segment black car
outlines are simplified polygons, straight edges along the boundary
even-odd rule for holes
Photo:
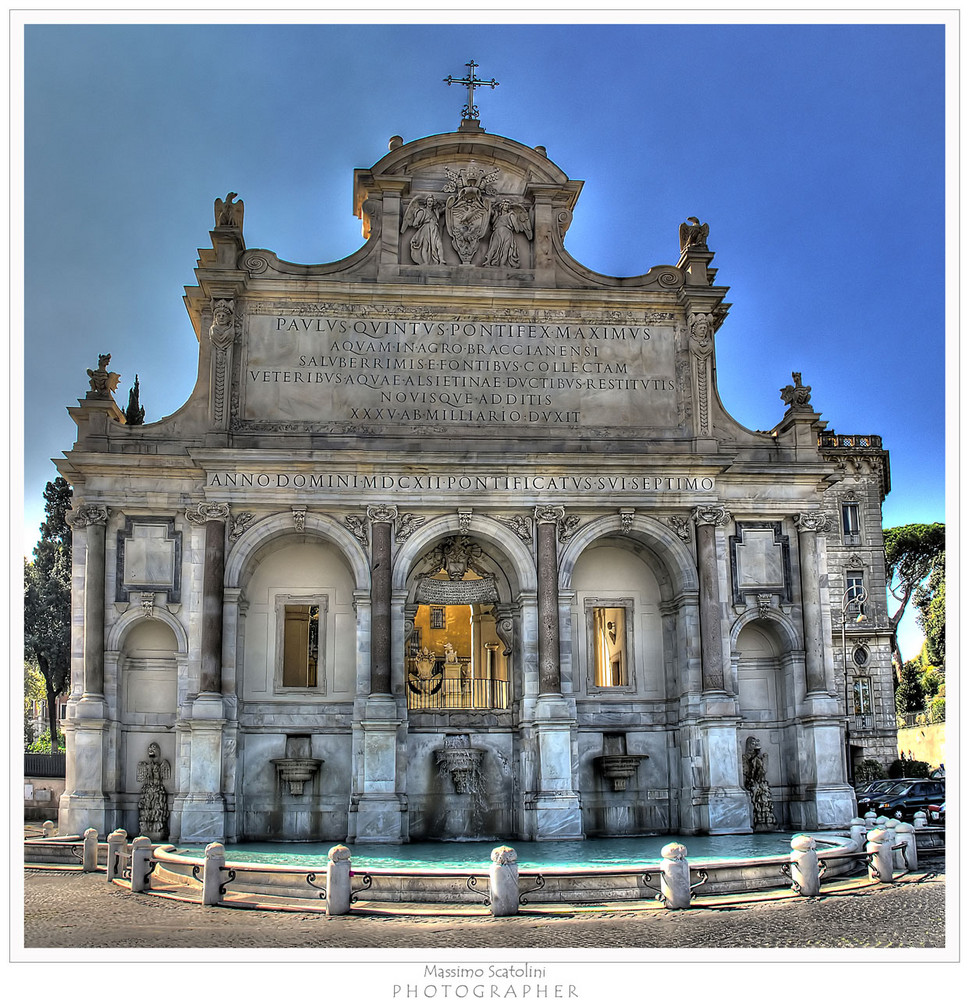
[[[945,783],[941,781],[922,779],[906,779],[899,781],[888,789],[875,793],[869,800],[867,797],[859,800],[859,811],[873,811],[877,814],[901,820],[911,820],[917,811],[927,812],[930,804],[940,804],[946,800]]]

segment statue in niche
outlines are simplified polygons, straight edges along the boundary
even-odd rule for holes
[[[142,785],[138,806],[140,835],[149,837],[153,842],[165,839],[168,835],[168,823],[169,817],[168,796],[163,782],[171,777],[171,766],[168,761],[160,758],[160,749],[158,743],[152,742],[147,749],[148,759],[137,763],[137,779]]]
[[[236,202],[232,201],[237,197],[237,192],[229,192],[224,201],[220,198],[215,200],[214,207],[216,227],[227,227],[243,229],[244,202],[240,201]]]
[[[776,821],[774,816],[771,792],[767,774],[768,755],[762,752],[760,742],[755,736],[747,737],[743,759],[743,786],[750,796],[752,808],[754,832],[776,828]]]
[[[520,261],[516,234],[523,232],[528,240],[532,240],[532,228],[527,209],[523,205],[515,204],[505,198],[495,204],[491,214],[492,234],[484,263],[487,266],[496,266],[520,268]]]
[[[705,223],[701,225],[697,217],[688,217],[687,222],[682,223],[679,230],[680,245],[681,253],[688,249],[708,250],[707,241],[709,230],[709,225]]]
[[[462,264],[470,264],[480,242],[484,237],[489,225],[495,189],[494,183],[498,175],[498,167],[486,174],[472,164],[465,170],[454,171],[445,166],[448,181],[444,188],[444,192],[453,192],[445,203],[445,223],[453,245],[459,256]]]
[[[120,378],[119,373],[109,372],[108,368],[111,358],[111,354],[101,354],[99,358],[99,364],[96,370],[87,369],[91,388],[86,394],[86,399],[112,399],[112,394],[117,388]]]
[[[401,232],[413,227],[415,232],[410,239],[410,251],[413,262],[417,264],[444,264],[444,250],[440,232],[440,216],[443,205],[432,196],[416,197],[410,202],[403,219]]]
[[[783,402],[793,409],[809,408],[811,396],[811,387],[802,385],[802,374],[798,372],[792,372],[793,385],[789,385],[779,390]]]

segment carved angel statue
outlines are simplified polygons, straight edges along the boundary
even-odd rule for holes
[[[244,202],[240,201],[236,202],[232,201],[238,196],[236,192],[229,192],[224,202],[221,198],[215,200],[214,207],[216,227],[233,227],[241,230],[243,226]]]
[[[168,822],[169,818],[168,797],[163,782],[171,778],[171,763],[159,757],[160,749],[158,743],[152,742],[147,749],[148,759],[137,763],[137,781],[143,785],[138,805],[140,835],[149,837],[154,842],[165,839],[168,835]]]
[[[707,250],[707,240],[709,233],[709,225],[705,223],[701,225],[697,217],[688,217],[687,222],[682,223],[679,230],[681,253],[688,248],[693,248],[701,250]]]
[[[112,399],[111,395],[117,388],[120,378],[120,374],[108,371],[108,365],[111,359],[111,354],[100,354],[97,370],[87,369],[91,388],[86,394],[87,399]]]
[[[426,197],[416,197],[409,204],[403,219],[401,232],[413,227],[415,231],[410,240],[410,251],[413,262],[417,264],[444,264],[444,250],[440,232],[440,215],[444,205],[428,194]]]
[[[495,204],[491,212],[492,226],[492,234],[484,264],[490,266],[520,267],[520,261],[516,233],[524,233],[528,240],[532,240],[532,228],[527,209],[523,205],[515,204],[505,198]]]

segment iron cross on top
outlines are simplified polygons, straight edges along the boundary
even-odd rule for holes
[[[478,120],[478,109],[474,103],[474,89],[478,87],[487,86],[493,89],[500,84],[493,78],[490,82],[477,79],[473,70],[479,65],[472,60],[465,64],[469,69],[469,73],[466,78],[459,80],[455,79],[450,75],[443,81],[450,86],[452,83],[467,86],[468,92],[467,103],[462,110],[462,119]]]

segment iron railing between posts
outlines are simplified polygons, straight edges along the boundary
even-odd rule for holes
[[[478,678],[468,679],[433,676],[425,681],[409,674],[407,682],[407,704],[409,709],[438,710],[462,709],[467,710],[499,710],[509,708],[509,681],[490,678]]]

